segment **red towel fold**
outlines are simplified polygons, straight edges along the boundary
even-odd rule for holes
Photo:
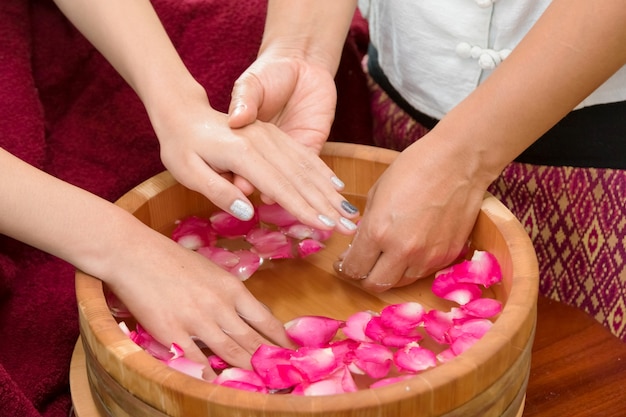
[[[137,184],[162,170],[157,142],[141,102],[112,68],[67,21],[50,0],[2,0],[0,6],[0,145],[24,160],[55,175],[112,201]],[[71,354],[78,335],[77,311],[74,290],[74,270],[67,263],[13,240],[0,235],[0,417],[67,417],[71,403],[68,382]],[[174,42],[191,71],[206,88],[213,105],[224,112],[227,108],[233,82],[256,55],[263,28],[265,2],[260,0],[239,1],[221,0],[155,0],[154,4]],[[349,111],[344,113],[340,140],[350,141],[351,136],[366,142],[369,125],[360,118],[369,111],[363,100],[352,102],[348,100]],[[360,91],[364,81],[360,76],[358,46],[352,44],[346,48],[350,57],[344,61],[338,80],[344,71],[350,71],[339,91]]]

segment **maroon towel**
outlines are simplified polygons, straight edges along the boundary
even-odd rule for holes
[[[69,23],[50,0],[1,0],[0,8],[0,146],[39,168],[112,201],[137,184],[162,170],[157,142],[141,102],[114,70]],[[68,379],[72,351],[78,335],[77,311],[74,290],[74,271],[71,265],[0,234],[0,417],[67,417],[71,404]],[[233,82],[255,57],[261,37],[265,15],[265,2],[261,0],[236,1],[222,0],[153,0],[167,30],[192,73],[206,88],[213,105],[223,112],[227,109]],[[339,90],[347,93],[340,101],[343,109],[333,131],[333,140],[368,142],[370,129],[367,100],[350,100],[350,96],[363,94],[364,80],[359,64],[363,49],[362,29],[359,42],[355,39],[346,44],[346,54],[338,76]]]

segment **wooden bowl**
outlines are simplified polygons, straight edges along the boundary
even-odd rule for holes
[[[524,229],[511,213],[492,196],[486,195],[471,237],[474,248],[491,251],[500,261],[504,281],[491,290],[491,295],[504,303],[503,310],[485,336],[471,348],[451,361],[421,373],[406,381],[374,389],[363,389],[355,393],[316,397],[252,393],[215,385],[185,375],[167,367],[134,344],[121,330],[108,309],[100,280],[80,272],[76,273],[76,289],[79,308],[81,334],[91,392],[101,416],[123,417],[162,416],[182,417],[219,416],[261,417],[314,416],[370,417],[379,416],[462,417],[519,416],[523,408],[535,327],[538,271],[534,250]],[[327,243],[326,249],[304,259],[275,261],[246,281],[248,288],[284,322],[300,315],[313,314],[345,319],[354,312],[365,310],[379,311],[387,304],[413,300],[419,301],[427,308],[447,308],[450,304],[435,297],[429,289],[433,278],[421,280],[410,286],[375,295],[368,294],[338,279],[333,272],[332,264],[349,243],[349,238],[336,234]],[[193,215],[207,216],[216,209],[206,198],[183,187],[165,172],[150,179],[123,196],[117,203],[151,227],[167,235],[174,229],[174,220]],[[322,157],[346,184],[345,196],[363,210],[367,191],[398,153],[393,151],[353,144],[327,143]]]

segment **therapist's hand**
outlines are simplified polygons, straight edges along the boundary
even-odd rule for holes
[[[249,68],[239,77],[234,86],[231,99],[229,125],[234,128],[242,127],[256,120],[271,122],[294,139],[319,153],[328,137],[335,113],[337,94],[333,76],[324,67],[296,58],[289,58],[285,56],[287,52],[278,48],[266,49]]]
[[[353,280],[367,290],[373,292],[380,292],[393,287],[403,286],[430,275],[455,260],[464,249],[469,235],[477,217],[488,183],[478,182],[471,169],[476,166],[468,160],[467,156],[446,145],[430,134],[406,149],[389,167],[370,190],[364,214],[352,243],[342,259],[335,266],[343,278]]]

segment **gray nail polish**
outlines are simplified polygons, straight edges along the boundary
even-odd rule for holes
[[[352,231],[357,229],[357,225],[347,218],[341,217],[340,219],[340,223],[347,229]]]
[[[232,203],[230,207],[230,211],[232,215],[241,220],[246,221],[251,219],[254,214],[254,208],[242,200],[238,199]]]
[[[320,214],[319,216],[318,214],[318,219],[324,224],[329,227],[333,227],[335,226],[335,222],[329,217],[322,214]]]
[[[332,178],[331,176],[331,181],[336,188],[341,190],[345,187],[345,183],[342,180],[335,176],[333,176]]]
[[[349,214],[354,214],[358,212],[359,211],[358,208],[346,200],[343,200],[341,204],[342,209]]]

